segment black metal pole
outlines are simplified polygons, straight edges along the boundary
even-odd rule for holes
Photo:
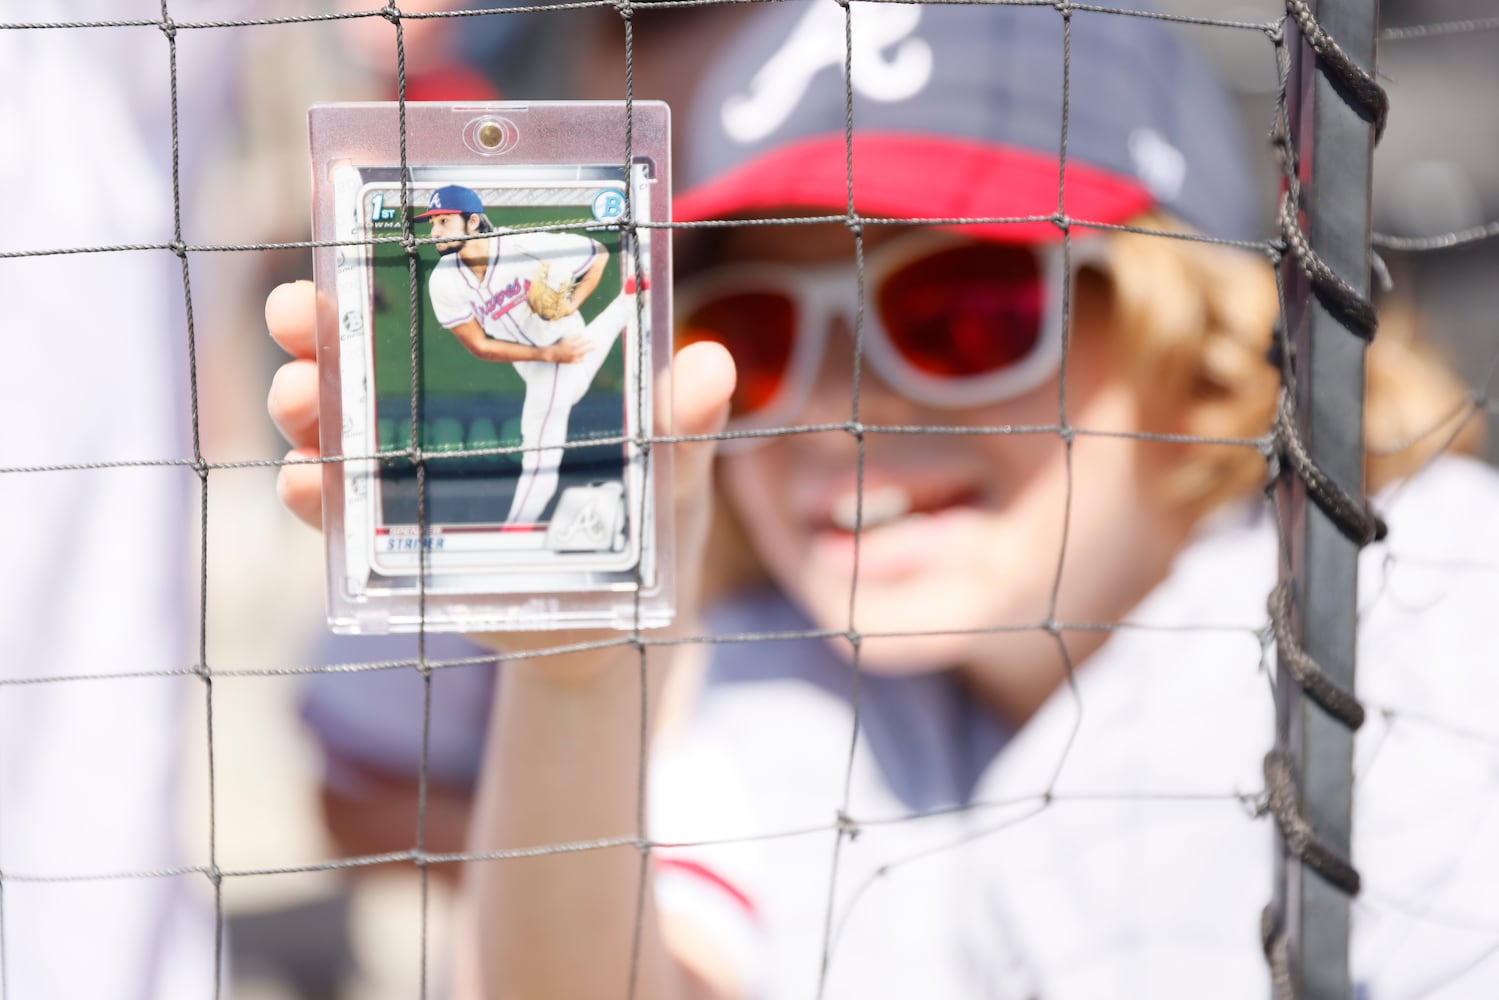
[[[1317,63],[1317,56],[1293,22],[1287,22],[1291,64],[1287,87],[1288,133],[1299,155],[1302,224],[1313,251],[1360,296],[1368,297],[1370,268],[1370,193],[1374,128]],[[1294,256],[1288,254],[1283,267],[1295,384],[1296,426],[1313,463],[1354,498],[1363,497],[1364,340],[1350,332],[1310,290],[1310,282]],[[1281,572],[1294,586],[1293,634],[1334,685],[1350,693],[1354,688],[1358,542],[1350,539],[1308,495],[1303,478],[1287,475],[1280,493],[1289,552]],[[1321,844],[1343,859],[1351,857],[1353,729],[1307,698],[1293,677],[1282,649],[1277,670],[1278,739],[1292,759],[1296,805]],[[1271,914],[1285,935],[1291,979],[1301,1000],[1347,1000],[1353,995],[1349,964],[1350,896],[1300,860],[1283,835],[1277,836],[1277,886]],[[1313,0],[1316,21],[1358,66],[1373,72],[1379,0]]]

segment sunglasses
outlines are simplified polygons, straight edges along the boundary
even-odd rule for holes
[[[950,409],[987,405],[1020,396],[1042,384],[1059,369],[1063,342],[1062,306],[1069,282],[1062,245],[1030,246],[964,241],[937,232],[897,239],[864,258],[868,309],[863,327],[864,357],[885,383],[912,401],[931,407]],[[675,301],[677,346],[708,339],[725,345],[737,364],[738,382],[731,400],[730,429],[760,429],[792,422],[806,404],[819,371],[830,321],[837,315],[853,330],[858,288],[854,263],[812,268],[761,263],[726,266],[680,282]],[[1082,263],[1100,260],[1103,240],[1074,240],[1070,256],[1073,274]]]

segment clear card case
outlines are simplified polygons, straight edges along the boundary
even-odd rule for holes
[[[579,627],[650,628],[668,623],[673,611],[669,448],[649,445],[670,428],[670,238],[670,211],[669,112],[660,102],[519,104],[419,104],[380,104],[318,105],[309,114],[313,175],[317,331],[329,624],[338,632],[535,630]]]

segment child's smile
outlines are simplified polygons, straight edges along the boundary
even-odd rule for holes
[[[1161,572],[1178,527],[1151,497],[1153,466],[1140,442],[1113,436],[1077,435],[1069,449],[1058,429],[1062,421],[1061,368],[1032,390],[982,406],[940,408],[913,401],[865,365],[859,381],[858,421],[866,428],[862,446],[844,426],[852,416],[854,345],[842,319],[834,319],[805,405],[794,424],[837,428],[773,436],[757,446],[721,456],[727,497],[770,577],[824,629],[843,631],[851,626],[872,638],[862,646],[861,661],[872,669],[902,671],[982,666],[1002,687],[1018,682],[1035,691],[1050,690],[1065,672],[1049,623],[1109,621],[1130,608]],[[1067,352],[1066,422],[1077,428],[1127,434],[1141,429],[1138,394],[1113,361],[1107,283],[1090,279],[1076,287]],[[722,244],[720,266],[788,256],[812,267],[850,257],[850,238],[839,226],[737,229]],[[907,237],[906,231],[887,229],[870,233],[865,250]],[[1097,636],[1081,630],[1066,633],[1079,661]]]

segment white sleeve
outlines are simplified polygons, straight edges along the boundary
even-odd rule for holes
[[[582,278],[602,248],[591,237],[570,233],[528,233],[521,247],[521,252],[549,265],[553,283],[557,282],[564,274],[573,282]]]
[[[452,328],[469,319],[474,317],[474,299],[469,290],[464,288],[460,277],[456,272],[456,257],[449,257],[440,262],[433,270],[429,279],[428,291],[430,306],[439,323],[446,328]]]

